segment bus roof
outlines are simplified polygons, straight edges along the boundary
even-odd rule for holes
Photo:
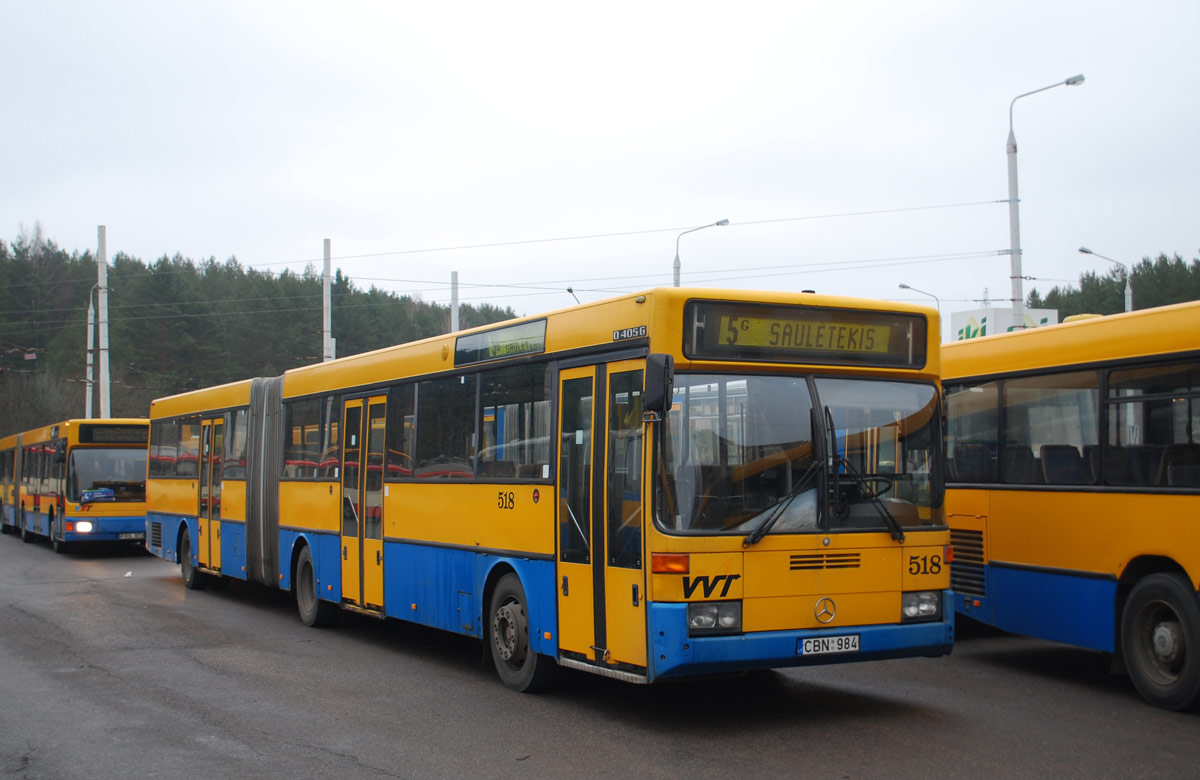
[[[950,379],[968,376],[979,376],[1068,365],[1094,363],[1117,359],[1200,350],[1200,300],[1184,303],[1074,321],[1017,332],[1012,332],[945,344],[942,348],[943,379]]]
[[[934,309],[923,305],[797,292],[665,287],[656,288],[447,334],[290,370],[284,374],[283,398],[293,398],[327,391],[332,386],[364,386],[391,381],[399,377],[428,374],[453,369],[458,338],[542,321],[554,326],[545,328],[542,352],[619,346],[625,331],[642,329],[652,351],[678,353],[682,340],[683,306],[691,300],[759,302],[919,314],[927,319],[929,333],[939,333],[938,315]],[[937,372],[936,352],[925,369],[930,372]]]
[[[208,410],[220,410],[249,404],[251,386],[255,379],[245,379],[213,387],[200,389],[162,398],[151,401],[149,416],[152,420]]]
[[[35,443],[53,440],[56,436],[61,437],[73,428],[77,428],[82,424],[101,426],[108,425],[148,425],[149,421],[145,418],[71,418],[31,429],[21,433],[23,443]],[[15,440],[15,434],[11,438]]]

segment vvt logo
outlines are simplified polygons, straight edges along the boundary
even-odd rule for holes
[[[683,580],[683,590],[685,598],[691,598],[698,587],[702,588],[704,597],[711,597],[724,580],[724,585],[719,596],[726,597],[733,582],[742,576],[734,573],[733,575],[718,575],[711,578],[706,575],[693,578],[685,576]]]

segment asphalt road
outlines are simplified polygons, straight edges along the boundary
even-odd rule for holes
[[[13,536],[0,536],[0,778],[461,778],[570,778],[791,777],[840,778],[1194,778],[1200,775],[1200,715],[1162,712],[1143,703],[1125,677],[1109,675],[1109,662],[1099,654],[963,625],[953,656],[783,671],[642,687],[569,672],[550,693],[523,696],[506,690],[482,659],[478,642],[402,624],[352,617],[336,628],[316,630],[301,625],[289,595],[243,584],[216,591],[185,592],[176,567],[128,548],[59,556],[44,545],[25,545]]]

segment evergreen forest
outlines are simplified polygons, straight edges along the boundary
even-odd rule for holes
[[[149,264],[120,252],[110,259],[108,274],[109,340],[112,416],[145,417],[154,398],[255,376],[275,376],[288,369],[321,361],[322,274],[311,265],[302,272],[272,273],[242,266],[234,257],[224,262],[164,256]],[[68,252],[40,236],[40,226],[31,237],[25,230],[15,242],[0,242],[0,436],[84,414],[85,399],[87,308],[97,280],[96,257],[90,252]],[[332,282],[332,328],[339,357],[450,332],[450,308],[372,287],[362,291],[339,268]],[[460,328],[473,327],[517,316],[510,307],[460,305]]]

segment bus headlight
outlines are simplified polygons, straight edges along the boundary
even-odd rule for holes
[[[93,522],[84,520],[75,522],[75,531],[78,533],[91,533],[94,529]]]
[[[740,601],[728,601],[726,602],[707,602],[689,603],[688,608],[688,627],[690,636],[742,634],[742,605]]]
[[[902,622],[909,622],[930,621],[940,619],[941,615],[941,605],[942,595],[941,591],[921,591],[902,593]]]

